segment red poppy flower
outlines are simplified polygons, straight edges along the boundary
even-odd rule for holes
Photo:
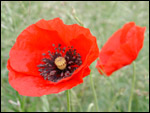
[[[90,71],[89,66],[98,56],[99,51],[98,50],[97,42],[95,37],[91,35],[89,29],[83,27],[76,24],[70,25],[65,25],[60,18],[55,18],[55,19],[47,21],[43,19],[34,24],[31,25],[24,30],[18,37],[14,45],[10,51],[10,56],[7,67],[9,71],[9,81],[10,85],[22,95],[29,96],[40,96],[49,94],[56,93],[69,89],[83,82],[83,78],[88,75],[89,75]]]
[[[96,66],[101,75],[102,74],[101,70],[107,75],[109,76],[115,71],[126,65],[130,64],[137,58],[138,54],[141,49],[143,45],[144,37],[144,33],[146,28],[144,27],[136,26],[134,22],[130,22],[126,24],[122,27],[122,28],[118,30],[113,34],[102,48],[100,51],[99,55],[99,59]]]

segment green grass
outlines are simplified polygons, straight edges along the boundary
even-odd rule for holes
[[[149,2],[143,1],[139,1],[113,2],[99,1],[93,2],[59,2],[47,2],[23,2],[19,1],[15,2],[6,2],[2,1],[1,4],[1,100],[1,111],[42,111],[67,111],[67,101],[66,96],[64,91],[58,94],[53,94],[40,97],[24,97],[20,95],[9,85],[8,80],[8,71],[6,67],[9,56],[9,52],[15,41],[17,37],[21,32],[24,29],[31,24],[32,24],[43,18],[49,20],[59,16],[63,20],[65,24],[72,24],[77,23],[76,19],[73,16],[73,11],[75,11],[75,14],[85,26],[90,29],[93,35],[97,37],[98,46],[101,48],[112,34],[114,32],[118,29],[122,27],[122,25],[130,21],[135,21],[136,24],[142,26],[146,26],[146,31],[145,36],[144,45],[138,56],[136,60],[136,80],[131,110],[140,112],[149,111]],[[114,73],[111,77],[100,76],[95,67],[96,61],[92,63],[91,68],[93,71],[93,79],[95,88],[97,93],[98,103],[100,111],[119,111],[123,112],[128,110],[128,101],[129,99],[132,81],[132,65],[127,66]],[[95,111],[94,99],[90,85],[90,79],[88,75],[84,80],[84,83],[75,87],[71,91],[71,105],[72,111]]]

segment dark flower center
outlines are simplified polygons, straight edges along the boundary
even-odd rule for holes
[[[40,64],[38,65],[40,73],[40,75],[42,75],[46,81],[47,80],[54,82],[57,82],[62,79],[67,77],[71,76],[74,71],[82,64],[82,62],[80,54],[75,51],[77,50],[73,48],[73,46],[67,48],[65,47],[61,47],[61,44],[58,44],[58,47],[54,47],[55,51],[53,52],[48,51],[48,53],[46,54],[44,53],[42,54],[45,58],[42,59],[42,64]],[[51,45],[55,46],[54,44]]]

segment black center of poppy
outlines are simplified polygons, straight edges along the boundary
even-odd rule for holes
[[[66,48],[68,47],[61,47],[61,44],[58,44],[58,48],[57,46],[56,48],[54,44],[51,45],[54,46],[55,51],[53,52],[48,51],[47,55],[46,53],[41,54],[46,58],[44,58],[42,59],[42,63],[38,65],[40,73],[40,75],[42,75],[46,81],[47,80],[54,82],[57,82],[62,79],[68,77],[72,75],[72,74],[82,63],[81,57],[79,53],[77,53],[76,49],[73,48],[73,46]]]

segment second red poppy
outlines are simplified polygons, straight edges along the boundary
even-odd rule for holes
[[[102,48],[100,51],[99,55],[99,59],[96,66],[101,75],[102,73],[103,75],[103,71],[107,76],[109,76],[115,71],[116,71],[124,66],[131,64],[137,57],[139,53],[139,52],[143,46],[144,37],[144,33],[146,29],[146,27],[144,27],[136,26],[134,22],[130,22],[126,24],[122,27],[122,28],[118,30],[110,37],[106,43]]]

